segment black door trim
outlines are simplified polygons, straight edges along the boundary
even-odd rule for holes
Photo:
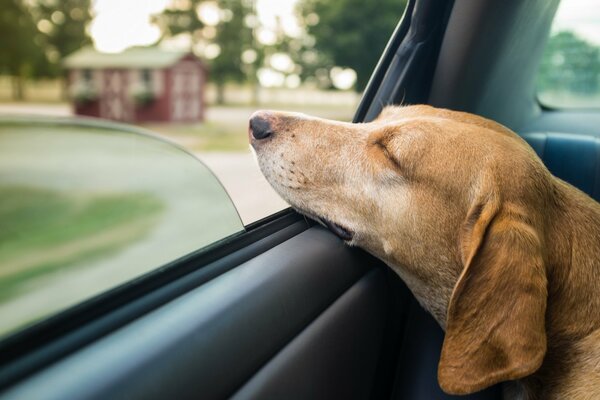
[[[377,117],[384,106],[391,104],[419,104],[428,102],[430,89],[434,74],[438,54],[454,2],[453,0],[440,1],[436,0],[410,0],[402,19],[391,38],[370,80],[354,118],[354,122],[368,122]]]

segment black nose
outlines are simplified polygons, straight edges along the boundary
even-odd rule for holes
[[[255,139],[265,139],[273,134],[269,121],[260,115],[256,115],[251,118],[249,124],[250,124],[250,128],[252,135]]]

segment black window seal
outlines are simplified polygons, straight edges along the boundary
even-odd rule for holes
[[[379,60],[362,96],[353,119],[354,123],[364,122],[368,112],[382,83],[391,63],[395,56],[398,48],[404,39],[409,29],[412,13],[416,0],[409,0],[407,5],[401,18],[385,48],[383,54]]]
[[[443,38],[455,0],[410,0],[404,14],[391,39],[368,85],[355,116],[354,122],[367,122],[377,117],[384,106],[391,104],[426,104],[429,100],[430,90]]]

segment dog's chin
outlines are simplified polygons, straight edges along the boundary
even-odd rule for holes
[[[321,222],[332,232],[341,239],[348,242],[352,240],[354,236],[354,233],[348,229],[340,225],[329,220],[324,218],[320,218]]]
[[[339,224],[332,221],[327,218],[316,215],[301,208],[294,205],[288,200],[292,204],[293,208],[300,213],[320,223],[325,226],[333,233],[341,239],[347,242],[351,242],[355,236],[353,231]]]

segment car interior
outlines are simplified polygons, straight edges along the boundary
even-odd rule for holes
[[[162,399],[166,398],[239,399],[501,399],[501,385],[465,397],[444,394],[437,382],[437,367],[444,334],[434,319],[423,310],[401,280],[379,260],[344,243],[326,229],[289,209],[247,226],[245,233],[223,240],[30,327],[0,342],[0,397],[8,399]],[[355,116],[354,123],[373,120],[385,105],[422,103],[479,114],[504,124],[527,140],[554,174],[600,201],[600,111],[553,110],[540,105],[535,96],[535,77],[559,0],[490,0],[468,1],[411,0],[398,24],[372,76]]]

